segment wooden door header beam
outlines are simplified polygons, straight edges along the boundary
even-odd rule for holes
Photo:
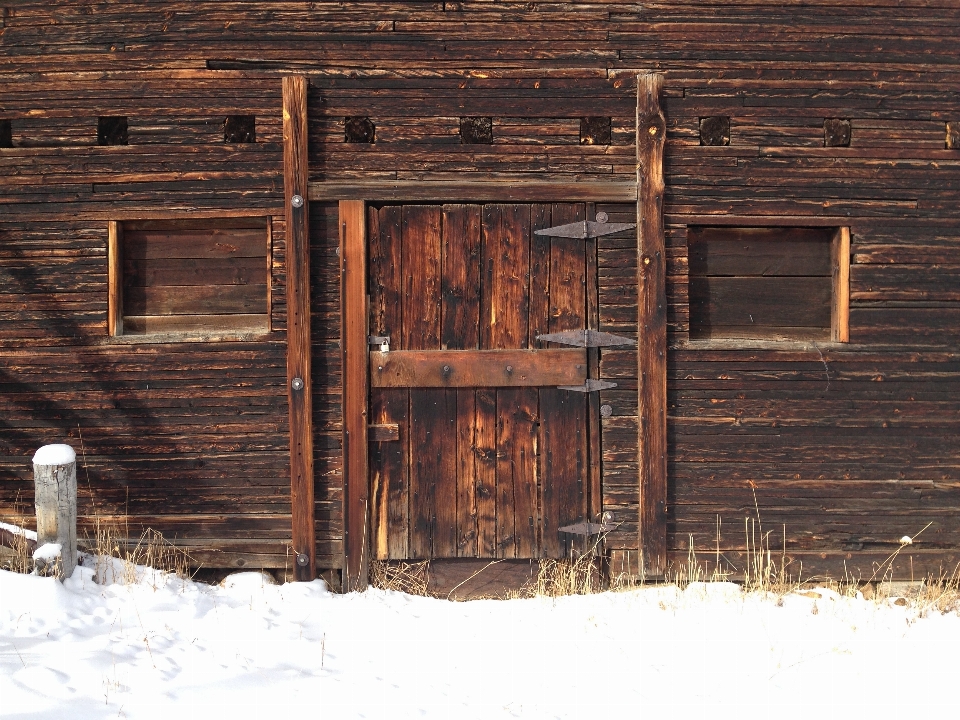
[[[595,181],[591,179],[556,181],[549,181],[513,177],[494,180],[453,180],[435,181],[399,180],[342,181],[309,182],[309,199],[317,202],[356,199],[374,201],[441,202],[568,202],[572,200],[583,202],[618,202],[635,203],[637,199],[637,184],[631,181]]]

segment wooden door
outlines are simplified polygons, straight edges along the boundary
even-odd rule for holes
[[[585,349],[546,350],[550,344],[536,341],[537,334],[595,326],[596,242],[534,235],[535,230],[585,219],[585,204],[455,204],[368,206],[367,224],[371,335],[390,337],[389,354],[371,353],[369,422],[374,426],[370,446],[371,557],[380,559],[561,557],[562,545],[558,528],[599,513],[598,397],[556,388],[559,377],[585,376],[591,358]],[[406,370],[389,373],[404,362]],[[394,379],[384,387],[384,374]]]

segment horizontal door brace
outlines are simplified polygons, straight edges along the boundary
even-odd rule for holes
[[[388,352],[371,351],[369,357],[371,387],[537,387],[584,383],[587,379],[587,361],[585,349],[553,349],[535,350],[515,349],[511,350],[392,350]]]

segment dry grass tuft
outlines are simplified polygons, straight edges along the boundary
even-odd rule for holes
[[[370,562],[369,579],[371,586],[379,589],[396,591],[418,596],[428,596],[428,569],[429,561],[397,562],[378,561]]]
[[[160,532],[149,528],[145,530],[135,544],[131,544],[117,526],[104,524],[98,520],[95,527],[95,534],[90,552],[93,557],[96,581],[104,583],[132,584],[141,581],[143,567],[185,579],[190,577],[191,559],[187,553],[166,540]],[[154,573],[154,582],[158,579]]]

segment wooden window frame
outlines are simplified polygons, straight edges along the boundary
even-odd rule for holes
[[[774,345],[778,347],[807,346],[812,342],[849,343],[850,279],[850,255],[851,235],[849,226],[829,226],[834,228],[830,243],[831,290],[829,338],[822,340],[791,338],[784,339],[772,338],[709,337],[688,339],[686,344],[701,347],[729,347],[733,344],[739,347]],[[742,222],[731,224],[703,225],[709,227],[729,229],[740,227],[759,227],[772,231],[781,228],[823,228],[823,225],[805,225],[800,222],[786,222],[780,225],[765,224],[761,226],[752,226],[747,218],[743,218]]]
[[[273,239],[272,218],[266,215],[227,215],[211,217],[177,216],[165,215],[161,217],[130,218],[108,221],[107,235],[108,285],[107,335],[116,341],[125,342],[214,341],[246,341],[268,335],[272,330],[273,299],[272,294]],[[197,221],[198,225],[207,225],[221,221],[258,223],[262,220],[264,225],[266,248],[265,281],[266,289],[264,321],[262,326],[227,328],[180,329],[132,334],[125,333],[123,298],[124,263],[123,254],[125,224],[147,221]]]

